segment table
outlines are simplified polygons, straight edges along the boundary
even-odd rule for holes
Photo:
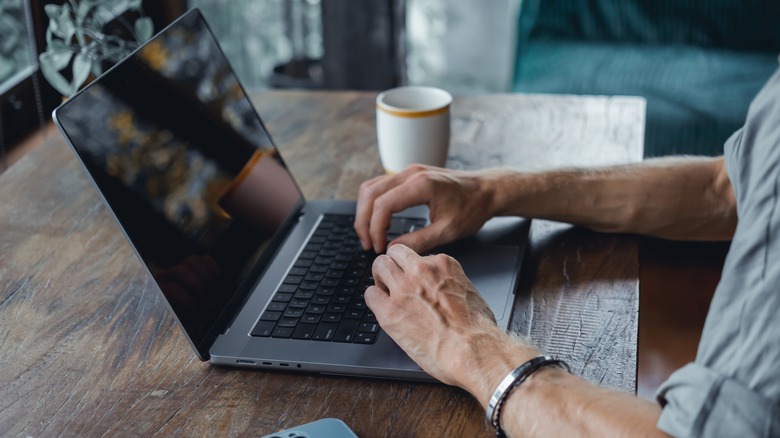
[[[480,407],[465,391],[443,385],[217,368],[197,360],[163,301],[62,139],[53,135],[0,176],[0,412],[0,435],[78,435],[147,436],[260,435],[328,416],[342,419],[361,436],[491,436]],[[633,236],[600,234],[558,223],[534,220],[517,300],[522,311],[514,313],[510,329],[529,335],[538,346],[567,360],[577,374],[591,381],[633,393],[636,386],[638,291],[637,239]],[[641,98],[526,95],[459,96],[453,104],[453,134],[449,167],[474,168],[497,165],[533,170],[573,165],[597,165],[639,161],[642,156],[645,104]],[[253,93],[253,100],[308,198],[355,198],[359,182],[381,172],[375,140],[374,94],[358,92],[272,92]]]

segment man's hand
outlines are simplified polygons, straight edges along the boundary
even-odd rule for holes
[[[494,214],[493,197],[487,183],[484,172],[465,172],[420,165],[413,165],[398,174],[389,176],[380,176],[363,183],[359,190],[355,227],[363,248],[380,253],[385,252],[387,233],[392,214],[414,206],[425,205],[429,206],[431,226],[400,236],[389,244],[403,243],[419,253],[477,232]]]
[[[469,391],[485,404],[498,383],[513,367],[536,354],[530,347],[519,345],[497,326],[491,310],[465,275],[459,263],[447,255],[421,257],[403,244],[390,246],[386,255],[379,256],[374,262],[373,270],[376,286],[369,287],[365,294],[366,303],[375,314],[380,325],[417,364],[433,377],[445,383],[459,386]]]

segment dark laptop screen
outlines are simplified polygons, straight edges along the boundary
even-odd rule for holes
[[[263,252],[295,210],[302,205],[302,197],[251,104],[198,11],[191,11],[58,109],[56,119],[167,298],[197,349],[242,283],[252,279],[257,263],[271,256]]]

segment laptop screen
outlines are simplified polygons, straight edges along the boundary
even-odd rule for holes
[[[155,278],[192,341],[198,349],[242,284],[255,280],[258,262],[269,259],[274,246],[269,244],[304,201],[254,109],[199,12],[189,12],[55,111],[58,123],[105,198],[142,259]]]

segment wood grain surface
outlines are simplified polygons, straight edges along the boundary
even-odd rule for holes
[[[464,391],[442,385],[227,369],[198,361],[156,289],[63,140],[55,134],[0,176],[0,436],[203,436],[257,436],[324,417],[340,417],[361,436],[491,436],[480,407]],[[637,240],[631,236],[604,235],[548,221],[534,221],[512,329],[529,335],[540,347],[569,361],[576,372],[589,380],[630,392],[635,391],[638,296]],[[449,167],[472,168],[502,165],[531,170],[574,165],[597,165],[641,160],[645,105],[642,99],[556,96],[500,95],[457,98],[453,107],[453,136]],[[373,93],[265,92],[252,95],[254,102],[307,197],[354,199],[360,182],[381,172],[375,141]]]

